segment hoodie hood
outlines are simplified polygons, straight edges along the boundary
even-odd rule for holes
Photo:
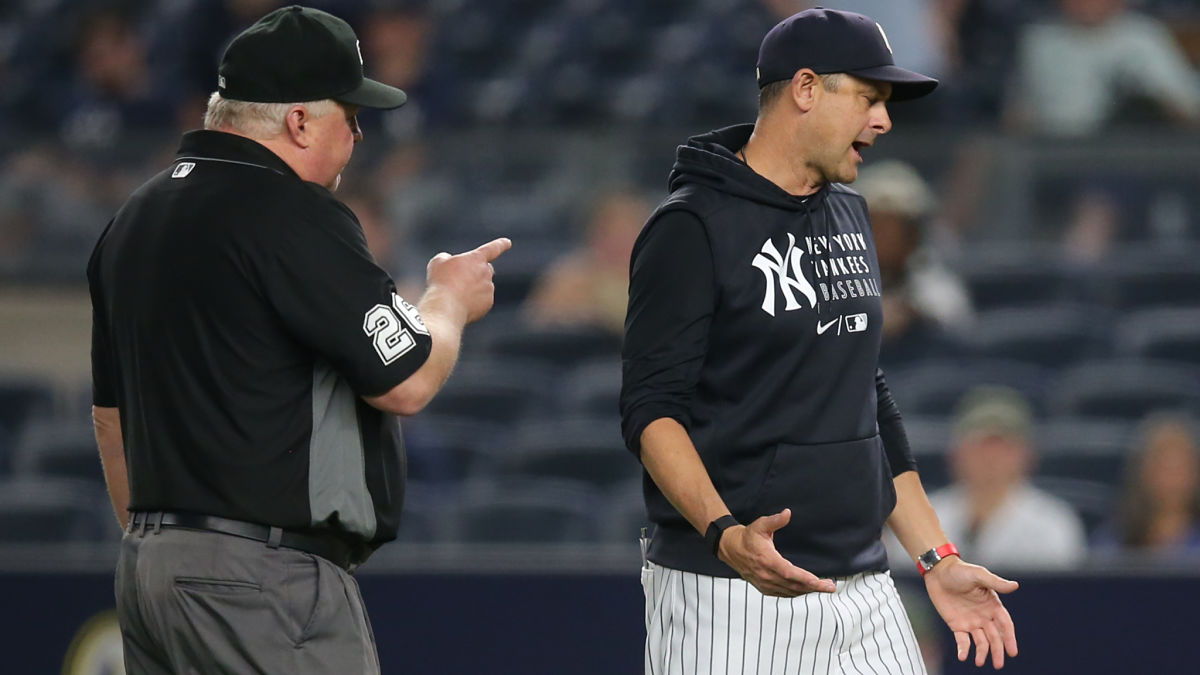
[[[823,186],[814,194],[802,198],[792,195],[757,173],[735,155],[748,141],[754,128],[753,124],[746,123],[728,127],[689,138],[686,144],[677,147],[677,158],[669,176],[669,188],[672,192],[688,184],[698,184],[735,196],[778,208],[796,211],[811,209],[826,194],[827,186]]]

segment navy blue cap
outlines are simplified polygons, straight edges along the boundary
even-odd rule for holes
[[[937,80],[896,66],[891,47],[882,27],[870,17],[855,13],[818,7],[798,13],[780,22],[769,31],[761,43],[757,67],[757,79],[760,88],[772,82],[791,79],[799,69],[808,68],[819,74],[846,73],[868,79],[892,83],[892,101],[915,99],[929,94],[938,84]]]

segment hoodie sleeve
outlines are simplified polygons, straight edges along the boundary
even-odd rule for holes
[[[877,401],[877,420],[880,434],[892,472],[893,478],[907,471],[917,471],[917,465],[911,450],[899,410],[887,384],[882,370],[877,368],[876,375]]]
[[[697,217],[685,211],[670,211],[654,216],[640,235],[632,253],[628,308],[622,354],[623,378],[620,400],[622,431],[627,447],[640,457],[640,436],[647,425],[660,418],[674,418],[686,429],[690,429],[690,402],[707,352],[708,338],[716,297],[712,251],[703,225]]]

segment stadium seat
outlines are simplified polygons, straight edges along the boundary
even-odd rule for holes
[[[429,405],[427,411],[432,414],[471,417],[487,422],[509,425],[516,423],[532,409],[544,404],[551,380],[544,364],[523,359],[514,358],[506,360],[466,362],[460,363],[447,383]]]
[[[619,420],[614,415],[609,417],[567,419],[544,423],[529,423],[516,431],[507,453],[497,459],[504,475],[571,479],[603,489],[636,478],[640,472],[638,463],[626,450],[621,436]]]
[[[1130,311],[1161,307],[1185,307],[1194,306],[1200,296],[1200,266],[1196,262],[1200,254],[1195,247],[1179,246],[1168,248],[1148,248],[1126,252],[1111,263],[1104,280],[1104,299],[1117,308]]]
[[[1200,375],[1195,370],[1168,362],[1139,360],[1114,360],[1082,363],[1064,372],[1053,387],[1048,398],[1050,408],[1055,414],[1104,418],[1118,420],[1135,421],[1149,413],[1161,410],[1185,410],[1195,412],[1200,410]]]
[[[32,476],[15,476],[7,479],[0,479],[0,543],[9,544],[48,543],[98,540],[115,530],[115,521],[110,508],[104,508],[105,494],[93,484],[78,480]]]
[[[961,270],[974,306],[982,311],[1008,307],[1044,304],[1077,299],[1081,291],[1080,278],[1054,255],[1033,253],[1028,246],[991,245],[979,247],[963,257],[971,264]]]
[[[17,474],[31,474],[81,479],[103,485],[104,477],[92,426],[82,420],[59,421],[52,418],[31,423],[27,426],[18,443],[13,458],[13,471]]]
[[[946,455],[950,441],[950,421],[947,417],[935,416],[904,415],[902,411],[904,425],[911,449],[918,466],[918,471],[927,492],[944,486],[950,482],[946,460]]]
[[[637,541],[642,527],[652,531],[653,526],[647,518],[642,487],[642,480],[639,478],[622,485],[609,493],[604,500],[605,505],[597,515],[600,538],[604,541],[614,543],[631,543]]]
[[[506,424],[487,421],[479,416],[441,415],[434,413],[423,413],[403,421],[402,427],[406,449],[409,479],[427,484],[440,484],[462,480],[473,474],[488,473],[494,468],[494,456],[505,452],[508,433]]]
[[[589,485],[571,481],[536,481],[527,479],[499,482],[472,483],[464,486],[458,501],[450,510],[449,532],[453,541],[468,543],[549,543],[594,541],[596,537],[594,519],[598,495]]]
[[[22,375],[2,375],[0,379],[0,431],[15,439],[19,437],[25,424],[32,419],[50,414],[54,407],[54,392],[52,383],[41,377]]]
[[[563,376],[559,390],[560,394],[559,403],[564,414],[571,415],[611,416],[618,412],[618,403],[622,382],[622,362],[616,358],[605,358],[599,360],[582,363]]]
[[[1200,367],[1200,307],[1173,309],[1153,309],[1130,313],[1121,320],[1116,331],[1116,346],[1119,354],[1128,357],[1181,362]]]
[[[979,313],[972,331],[971,342],[976,352],[983,358],[1012,360],[1046,368],[1060,368],[1085,359],[1107,356],[1110,350],[1107,340],[1111,333],[1108,315],[1099,308],[1074,305],[1043,305],[1027,307],[998,309]]]
[[[1038,425],[1035,440],[1038,460],[1036,475],[1041,478],[1059,478],[1091,481],[1112,488],[1118,487],[1121,481],[1127,454],[1133,440],[1133,430],[1131,424],[1103,419],[1081,418],[1052,418]]]
[[[1046,491],[1068,502],[1080,516],[1089,535],[1095,533],[1100,526],[1111,518],[1116,507],[1117,491],[1113,486],[1103,483],[1084,479],[1035,476],[1032,482],[1034,486]]]
[[[999,385],[1014,388],[1028,398],[1035,411],[1042,410],[1046,374],[1042,369],[1025,363],[1001,360],[984,360],[963,359],[931,362],[920,365],[885,372],[889,386],[902,415],[943,416],[951,414],[965,393],[977,385]]]
[[[562,326],[560,327],[526,328],[517,332],[496,335],[488,347],[490,353],[501,360],[535,360],[551,367],[566,368],[585,361],[601,358],[620,359],[621,337],[604,329],[588,326]]]

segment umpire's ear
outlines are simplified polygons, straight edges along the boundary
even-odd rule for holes
[[[293,104],[287,112],[285,119],[286,132],[294,144],[302,148],[308,148],[314,143],[315,139],[311,131],[311,123],[315,118],[304,104]]]

